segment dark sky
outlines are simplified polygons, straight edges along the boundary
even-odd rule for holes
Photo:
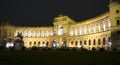
[[[41,26],[48,26],[53,24],[53,21],[54,17],[58,16],[61,13],[65,14],[63,15],[68,15],[68,16],[76,21],[79,21],[84,20],[89,18],[94,17],[103,13],[109,10],[108,6],[109,4],[109,0],[0,0],[0,23],[8,21],[12,24],[17,25],[34,26],[38,25]]]

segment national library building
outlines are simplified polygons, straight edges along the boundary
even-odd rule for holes
[[[34,46],[39,47],[54,47],[58,48],[65,47],[70,47],[79,48],[83,47],[89,50],[91,50],[93,48],[103,48],[107,49],[114,48],[120,49],[120,1],[116,0],[111,0],[109,6],[109,11],[104,13],[100,15],[87,20],[82,21],[78,22],[77,22],[65,15],[59,15],[59,16],[54,18],[53,22],[53,26],[38,27],[16,26],[9,24],[0,24],[0,40],[1,42],[5,40],[12,39],[13,42],[17,37],[18,33],[21,33],[23,37],[24,45],[25,47],[30,48]]]

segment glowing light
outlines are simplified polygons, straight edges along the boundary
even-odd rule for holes
[[[84,34],[86,34],[86,29],[84,29]]]
[[[6,45],[6,48],[9,48],[14,46],[13,42],[9,43],[9,41]]]
[[[113,43],[109,42],[107,43],[111,45]]]
[[[41,37],[44,37],[44,31],[41,32]]]
[[[58,28],[58,35],[62,35],[63,33],[63,28],[61,24]]]
[[[70,42],[69,47],[73,47]]]
[[[27,31],[24,31],[23,36],[26,37],[27,35]]]
[[[49,33],[50,32],[46,31],[46,37],[49,37]]]
[[[57,47],[59,47],[59,44],[57,44]]]
[[[78,48],[81,48],[81,45],[78,44]]]
[[[77,31],[76,29],[75,34],[77,37]]]
[[[100,33],[100,24],[98,28],[98,29]]]
[[[40,31],[37,31],[37,37],[40,37]]]
[[[106,27],[104,23],[103,28],[104,32],[106,30],[105,27]]]
[[[53,47],[56,47],[56,43],[53,43]]]
[[[14,36],[17,36],[18,32],[18,30],[16,30],[16,33],[15,31]]]
[[[82,35],[82,31],[80,29],[80,35]]]
[[[36,32],[34,31],[33,30],[32,37],[35,37],[36,36]]]
[[[87,30],[90,32],[88,33],[91,33],[91,29]]]
[[[46,47],[46,44],[43,44],[44,47]]]
[[[93,29],[94,33],[96,32],[96,28]]]
[[[28,37],[31,37],[31,31],[28,31]]]

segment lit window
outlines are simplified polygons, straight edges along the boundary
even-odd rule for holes
[[[82,35],[82,30],[80,30],[80,35]]]
[[[98,28],[98,29],[100,33],[100,24]]]
[[[86,34],[86,29],[84,29],[84,34]]]
[[[108,26],[110,30],[111,22],[110,24],[110,19],[108,19]]]
[[[59,25],[58,30],[58,35],[62,35],[63,33],[63,26],[61,25]]]
[[[103,26],[104,32],[106,30],[105,27],[106,29],[105,23]]]
[[[93,29],[94,33],[96,32],[96,28]]]

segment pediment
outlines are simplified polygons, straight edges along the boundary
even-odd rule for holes
[[[61,16],[55,17],[54,22],[55,23],[52,23],[57,25],[58,23],[58,25],[61,24],[75,24],[76,22],[67,16],[59,15]]]

